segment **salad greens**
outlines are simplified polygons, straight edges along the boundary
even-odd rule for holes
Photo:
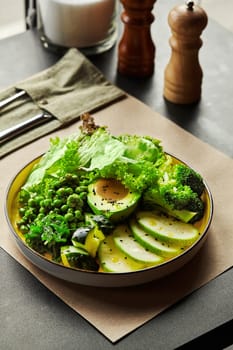
[[[140,205],[150,208],[159,207],[164,211],[186,222],[200,219],[204,211],[204,205],[201,199],[201,195],[204,189],[204,185],[201,176],[191,169],[182,164],[173,165],[171,157],[165,153],[159,140],[148,136],[128,135],[112,136],[106,127],[96,127],[91,117],[85,116],[87,122],[73,135],[61,139],[57,137],[51,140],[50,149],[33,168],[26,181],[19,193],[19,209],[20,219],[17,223],[20,231],[24,234],[26,243],[40,253],[50,253],[53,259],[61,261],[61,250],[72,253],[72,260],[77,253],[75,249],[66,248],[72,246],[72,237],[79,228],[86,227],[91,228],[96,227],[100,229],[115,226],[104,215],[94,216],[92,211],[87,202],[88,186],[99,178],[117,179],[130,191],[139,193],[141,198]],[[89,264],[97,269],[97,264]],[[79,256],[74,259],[80,261]]]

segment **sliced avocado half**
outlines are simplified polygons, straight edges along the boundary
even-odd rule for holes
[[[113,179],[107,179],[101,178],[96,181],[88,186],[88,191],[87,200],[90,207],[95,214],[102,214],[112,220],[110,221],[118,222],[123,220],[127,217],[133,212],[137,205],[140,198],[140,193],[132,192],[123,185],[120,181]]]

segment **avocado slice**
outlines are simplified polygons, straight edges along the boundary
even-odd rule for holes
[[[140,194],[129,190],[119,181],[115,179],[109,179],[101,178],[88,186],[88,190],[87,201],[90,207],[95,214],[102,214],[114,222],[118,222],[123,220],[131,214],[135,209],[137,205],[140,198]]]

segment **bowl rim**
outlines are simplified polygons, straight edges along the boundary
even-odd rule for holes
[[[148,272],[163,269],[168,265],[168,266],[184,257],[189,254],[192,249],[198,244],[205,239],[212,221],[214,209],[213,197],[208,184],[204,178],[203,180],[204,184],[209,203],[209,212],[208,219],[206,223],[204,232],[200,236],[195,242],[188,247],[188,248],[178,255],[157,265],[152,266],[138,270],[133,271],[119,272],[94,271],[88,270],[72,267],[67,267],[61,264],[46,257],[30,247],[22,240],[15,230],[8,214],[8,200],[11,188],[18,176],[28,167],[33,163],[36,164],[39,160],[44,154],[44,153],[36,157],[20,168],[16,174],[12,178],[9,183],[7,187],[6,192],[4,203],[4,211],[7,222],[11,232],[16,240],[18,245],[22,244],[30,253],[35,255],[47,264],[51,264],[60,270],[78,272],[87,275],[85,274],[104,277],[111,279],[114,276],[129,276],[144,274],[146,270]],[[188,164],[176,156],[169,152],[164,152],[169,155],[174,159],[184,164],[192,169]]]

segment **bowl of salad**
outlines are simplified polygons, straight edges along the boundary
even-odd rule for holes
[[[96,126],[92,117],[87,114],[82,117],[83,123],[79,130],[74,134],[62,139],[52,138],[49,150],[23,167],[10,183],[6,198],[5,211],[11,234],[14,238],[18,247],[28,260],[41,269],[54,276],[64,280],[83,285],[103,287],[123,287],[145,283],[164,277],[180,268],[194,257],[206,240],[213,213],[213,202],[210,190],[201,175],[176,157],[164,151],[160,141],[150,136],[127,135],[113,136],[106,127]]]

